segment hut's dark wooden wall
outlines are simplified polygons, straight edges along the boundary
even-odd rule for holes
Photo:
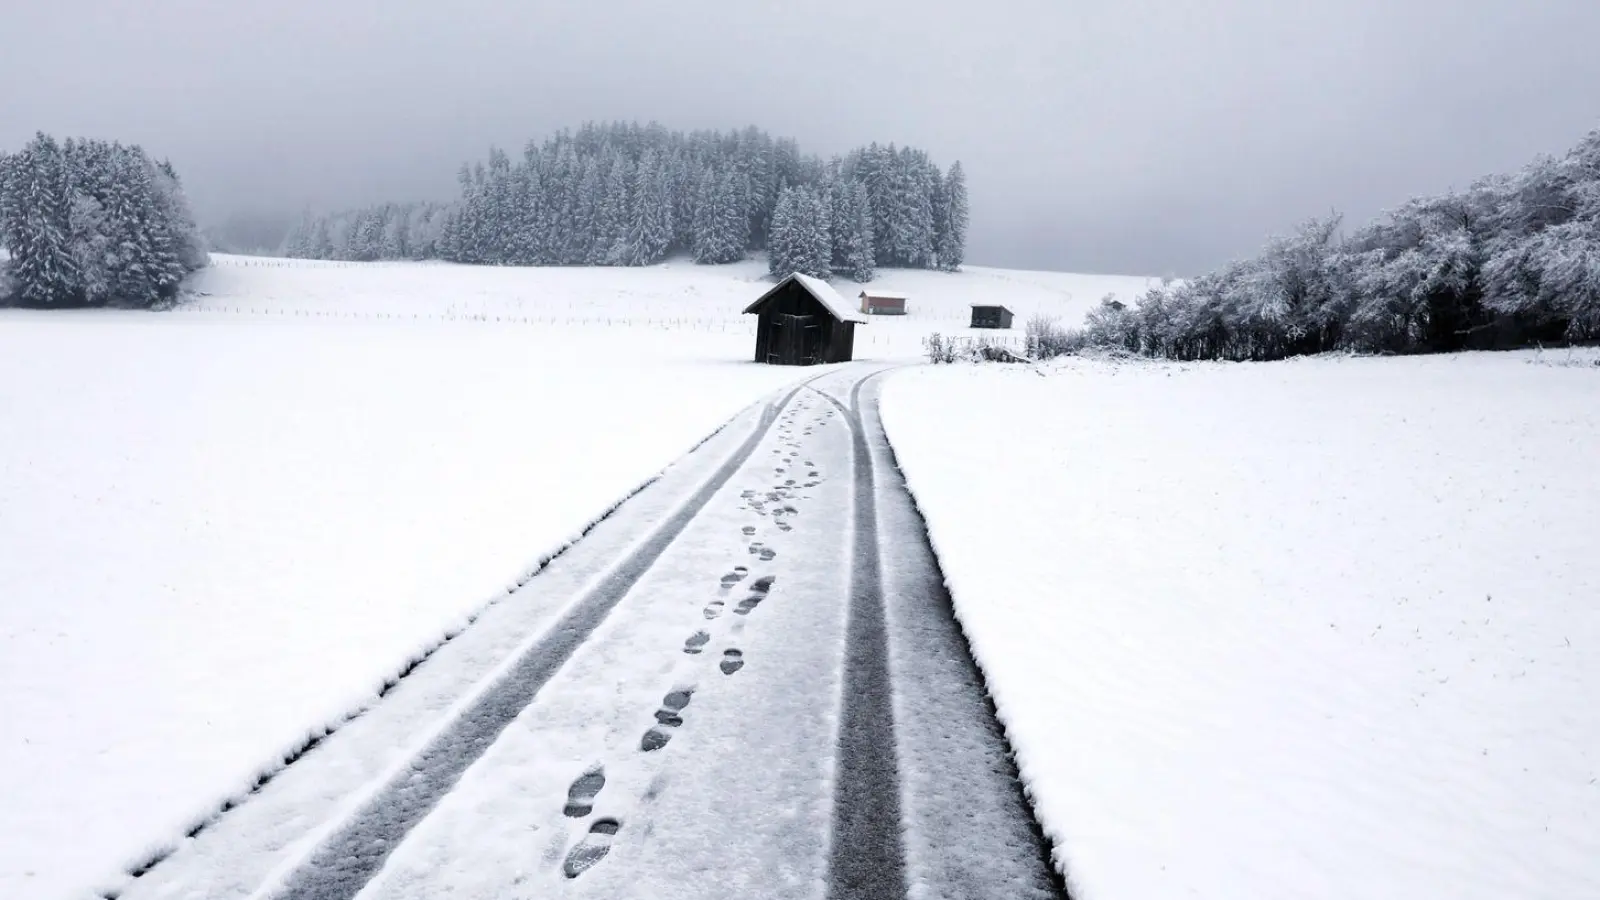
[[[1008,329],[1012,328],[1013,314],[1008,309],[998,306],[973,306],[970,327],[975,328]]]
[[[855,323],[839,321],[818,301],[796,281],[792,281],[767,300],[758,311],[758,325],[754,361],[784,365],[804,365],[850,361],[853,356],[853,332]]]

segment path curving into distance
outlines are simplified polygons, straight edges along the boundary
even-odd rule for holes
[[[812,377],[741,416],[527,584],[402,680],[370,713],[321,742],[247,799],[127,885],[122,898],[369,900],[526,897],[1003,898],[1065,898],[1066,890],[1024,795],[1010,752],[876,411],[882,368],[858,363]]]

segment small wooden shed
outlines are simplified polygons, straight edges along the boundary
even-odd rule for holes
[[[825,282],[807,275],[796,273],[781,280],[743,311],[759,316],[754,357],[755,362],[783,365],[807,365],[850,361],[853,356],[853,331],[856,324],[866,324],[864,320],[850,312],[847,301]]]
[[[1013,313],[1004,306],[989,304],[975,304],[971,305],[971,318],[970,327],[976,329],[1011,329],[1013,321]]]
[[[859,309],[861,313],[869,315],[905,315],[907,311],[907,295],[900,293],[868,289],[861,292],[859,296],[860,302]]]

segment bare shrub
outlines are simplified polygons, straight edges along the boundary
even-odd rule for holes
[[[946,338],[938,333],[932,333],[923,340],[924,349],[930,364],[953,364],[957,357],[957,351],[954,341]]]

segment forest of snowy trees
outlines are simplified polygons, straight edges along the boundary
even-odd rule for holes
[[[207,256],[179,180],[169,162],[153,162],[140,147],[95,140],[58,140],[41,133],[18,153],[0,156],[0,244],[10,253],[0,272],[0,300],[29,307],[115,306],[154,307],[173,300],[184,277],[207,264]]]
[[[430,259],[493,265],[648,265],[680,252],[703,264],[727,263],[766,249],[773,273],[842,274],[860,282],[871,279],[876,266],[955,269],[962,263],[968,219],[966,186],[959,162],[942,172],[921,150],[874,144],[828,161],[802,154],[793,139],[775,139],[754,127],[736,132],[670,132],[659,125],[618,124],[587,126],[526,147],[520,160],[493,150],[487,162],[461,168],[461,197],[451,204],[386,204],[329,216],[306,215],[288,237],[283,252],[290,257],[351,260]]]
[[[440,238],[451,207],[440,203],[394,203],[384,204],[327,215],[304,214],[289,234],[282,249],[283,255],[294,258],[363,261],[388,260],[423,260],[440,258]]]
[[[1272,240],[1262,254],[1198,278],[1152,290],[1132,308],[1108,300],[1089,316],[1088,341],[1155,356],[1180,359],[1260,360],[1335,350],[1400,353],[1510,347],[1600,339],[1600,131],[1595,131],[1564,157],[1540,159],[1514,175],[1486,178],[1460,192],[1413,201],[1342,237],[1337,217],[1310,221],[1288,236]]]

